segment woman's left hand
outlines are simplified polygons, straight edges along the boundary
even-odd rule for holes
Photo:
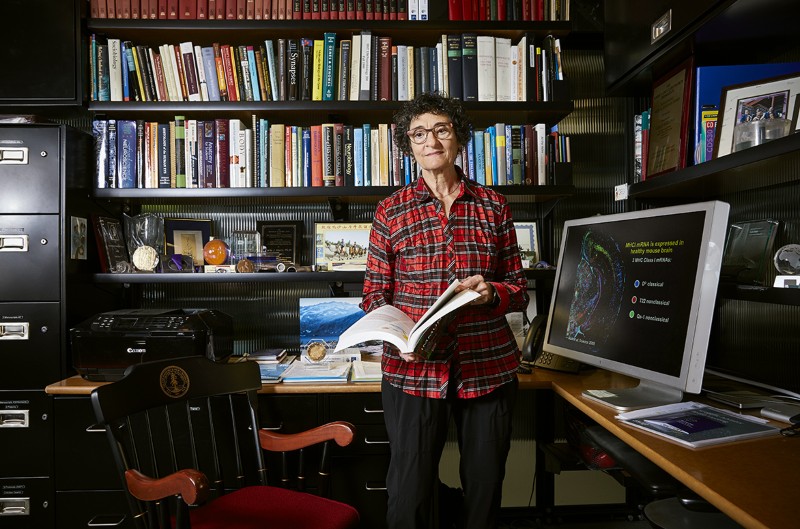
[[[456,289],[457,292],[468,288],[480,294],[480,297],[472,301],[471,304],[478,305],[491,303],[494,299],[495,289],[491,284],[485,281],[483,275],[475,275],[464,279]]]

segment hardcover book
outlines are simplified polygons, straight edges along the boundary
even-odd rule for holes
[[[463,33],[461,37],[462,75],[462,93],[464,101],[478,101],[478,72],[477,39],[477,34],[473,33]]]
[[[335,100],[336,83],[335,79],[336,73],[336,33],[327,31],[324,35],[323,64],[323,74],[322,101],[330,101]]]

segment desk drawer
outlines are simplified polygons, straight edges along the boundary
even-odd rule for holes
[[[0,213],[58,213],[60,208],[61,172],[61,128],[51,126],[17,126],[15,127],[0,127],[0,179],[3,191],[0,195]]]
[[[380,393],[360,393],[356,394],[333,394],[329,395],[330,416],[332,420],[343,420],[348,421],[356,425],[371,424],[384,425],[384,416]]]
[[[0,271],[0,291],[3,301],[61,301],[61,274],[60,219],[58,215],[0,215]]]
[[[386,474],[389,462],[389,455],[383,456],[335,457],[332,466],[332,490],[334,499],[356,506],[361,516],[361,527],[371,529],[380,529],[386,526],[387,495],[385,485]]]
[[[56,493],[56,511],[59,522],[58,527],[63,528],[81,529],[85,528],[132,529],[136,526],[131,517],[124,491],[104,491],[90,490],[88,491],[80,491],[60,492]]]
[[[56,491],[91,489],[102,489],[121,490],[122,487],[106,436],[105,430],[96,426],[96,421],[89,396],[78,397],[56,397],[54,406],[55,418],[55,441],[58,448],[55,467],[55,475]]]

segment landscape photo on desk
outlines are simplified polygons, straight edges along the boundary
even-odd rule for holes
[[[340,335],[354,323],[362,318],[366,314],[359,306],[361,297],[342,297],[340,298],[299,298],[300,344],[301,354],[309,355],[316,361],[331,357],[337,345]],[[372,345],[361,348],[363,350],[382,350],[379,345]]]

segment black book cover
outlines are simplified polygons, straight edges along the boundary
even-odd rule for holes
[[[462,60],[461,40],[461,35],[447,35],[447,48],[446,52],[447,56],[448,72],[448,85],[447,90],[450,98],[459,99],[463,99]]]
[[[371,61],[370,66],[370,81],[371,85],[370,90],[371,97],[369,98],[373,101],[379,101],[379,63],[380,59],[379,46],[379,36],[374,34],[371,37],[370,57]]]
[[[299,40],[291,38],[287,40],[287,100],[291,101],[295,101],[299,99],[299,86],[300,60]]]
[[[313,53],[313,39],[305,38],[301,38],[301,58],[300,62],[301,68],[301,75],[299,76],[300,86],[300,100],[312,100],[312,83]]]
[[[398,62],[397,47],[393,45],[391,52],[391,74],[390,78],[391,88],[391,101],[398,101]]]
[[[474,33],[464,33],[461,37],[462,67],[462,93],[464,101],[478,101],[478,83],[477,79],[478,75],[477,60],[477,35]]]

